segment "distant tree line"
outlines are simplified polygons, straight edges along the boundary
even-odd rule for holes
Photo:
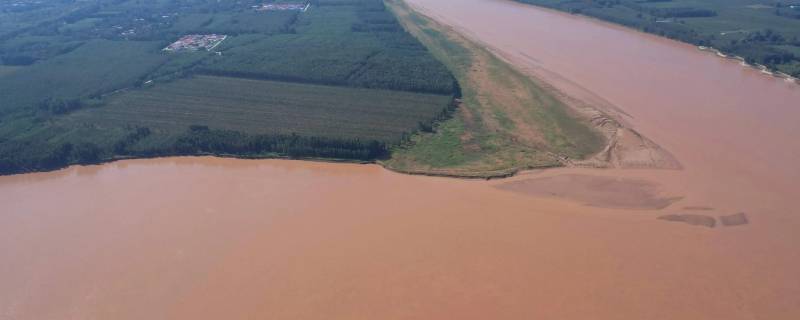
[[[796,36],[790,39],[779,32],[770,29],[768,23],[758,22],[764,26],[762,30],[750,33],[743,39],[721,39],[716,32],[710,32],[699,27],[687,25],[683,19],[716,17],[718,13],[712,9],[689,7],[650,7],[646,3],[671,2],[673,0],[587,0],[583,1],[565,0],[516,0],[520,2],[533,4],[573,13],[585,15],[635,28],[650,33],[700,46],[709,46],[714,47],[726,53],[741,56],[749,63],[764,65],[772,69],[782,70],[795,76],[800,76],[800,57],[780,46],[793,46],[800,47],[800,43]],[[792,17],[796,14],[800,17],[800,10],[790,8],[786,3],[775,1],[775,14],[779,16]]]
[[[152,134],[151,129],[144,127],[137,128],[107,149],[93,142],[65,143],[53,146],[20,142],[0,141],[0,174],[9,174],[58,169],[72,164],[91,164],[119,157],[146,157],[209,154],[218,155],[232,155],[244,157],[257,157],[284,156],[294,158],[321,158],[369,161],[388,156],[388,146],[382,142],[307,136],[302,136],[295,134],[278,134],[248,135],[237,131],[212,129],[201,125],[193,125],[183,134],[165,144],[148,146],[136,146]]]
[[[191,127],[185,135],[177,139],[171,150],[178,154],[196,154],[201,153],[224,154],[251,155],[267,154],[271,153],[294,157],[334,158],[360,160],[372,160],[387,155],[387,148],[385,144],[377,141],[363,141],[355,139],[342,139],[322,137],[310,137],[293,134],[247,135],[238,131],[224,130],[212,130],[205,126],[196,125]]]

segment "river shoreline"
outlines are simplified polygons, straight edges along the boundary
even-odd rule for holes
[[[148,156],[118,156],[111,158],[104,159],[94,162],[82,162],[72,163],[57,167],[39,170],[33,170],[21,172],[9,173],[0,173],[0,177],[7,176],[15,176],[29,174],[54,172],[76,167],[100,166],[113,163],[120,161],[133,160],[165,159],[176,158],[189,158],[212,157],[223,159],[260,160],[289,160],[306,161],[328,163],[368,164],[375,164],[379,161],[366,161],[350,159],[326,158],[312,158],[281,156],[277,155],[273,156],[247,156],[232,154],[200,153],[194,154],[181,154]]]
[[[628,29],[629,30],[669,40],[696,47],[698,50],[711,52],[724,59],[731,59],[739,61],[742,66],[752,68],[761,72],[766,75],[775,77],[800,85],[800,79],[797,78],[776,69],[772,69],[766,66],[759,64],[750,64],[746,62],[744,58],[736,55],[729,54],[712,47],[703,46],[663,36],[658,34],[611,21],[606,20],[596,17],[579,13],[573,13],[555,8],[537,4],[524,2],[518,2],[514,0],[509,0],[524,5],[534,6],[544,10],[549,10],[561,14],[576,15],[603,24],[607,24]]]
[[[57,172],[79,167],[91,167],[107,165],[122,161],[137,160],[147,160],[193,158],[201,158],[210,157],[222,159],[253,160],[272,160],[303,161],[323,163],[332,163],[368,165],[377,165],[388,171],[407,175],[436,177],[471,180],[487,180],[500,179],[512,177],[524,171],[557,168],[562,168],[559,166],[549,166],[522,168],[514,168],[487,172],[481,171],[474,171],[459,173],[447,171],[431,170],[406,170],[392,167],[380,160],[366,161],[347,159],[323,158],[297,158],[282,156],[241,156],[233,154],[225,154],[200,153],[196,154],[172,155],[145,157],[129,156],[131,157],[116,157],[96,162],[86,163],[74,163],[59,167],[45,170],[35,170],[23,172],[7,174],[0,174],[0,177],[9,176],[19,176],[32,174]]]
[[[697,46],[698,50],[712,53],[721,58],[726,59],[732,60],[739,61],[743,67],[749,67],[758,70],[766,75],[772,76],[778,78],[783,79],[789,82],[800,84],[797,78],[777,70],[768,68],[769,67],[759,64],[751,64],[747,63],[745,59],[741,56],[731,55],[712,47],[701,46]]]

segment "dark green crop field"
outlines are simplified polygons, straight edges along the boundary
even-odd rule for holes
[[[59,125],[67,127],[87,124],[94,127],[147,127],[153,130],[173,135],[183,133],[193,124],[228,130],[235,130],[250,134],[297,134],[305,136],[326,136],[336,138],[376,140],[389,143],[396,142],[411,128],[435,118],[451,100],[450,96],[386,90],[378,90],[211,76],[197,76],[146,89],[134,90],[119,94],[109,99],[106,106],[79,111],[63,118]]]
[[[198,154],[220,154],[253,157],[286,156],[368,160],[386,156],[389,147],[419,130],[431,130],[433,123],[447,117],[453,110],[452,98],[460,96],[459,87],[450,71],[400,25],[381,0],[103,0],[89,1],[67,0],[0,0],[0,174],[52,169],[75,163],[91,163],[123,157]],[[298,4],[300,9],[264,10],[266,4]],[[161,50],[174,43],[178,49]]]
[[[727,53],[743,57],[750,63],[756,63],[800,78],[800,1],[792,0],[587,0],[583,1],[565,0],[516,0],[523,2],[589,16],[639,29],[645,31],[701,46],[710,46]]]

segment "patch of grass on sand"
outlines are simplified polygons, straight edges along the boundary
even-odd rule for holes
[[[393,149],[391,158],[382,163],[388,168],[403,172],[436,175],[486,178],[511,175],[519,170],[533,168],[559,166],[561,157],[584,158],[597,152],[604,146],[605,142],[601,135],[592,128],[587,119],[575,113],[552,93],[481,46],[468,40],[453,30],[415,12],[400,0],[391,0],[386,2],[407,30],[420,40],[431,52],[447,66],[456,77],[461,87],[462,97],[460,105],[452,118],[439,124],[433,132],[415,134],[408,142]]]
[[[412,137],[413,150],[416,160],[425,165],[433,167],[452,167],[462,165],[468,162],[471,158],[475,158],[474,154],[465,154],[460,138],[464,133],[464,126],[463,122],[456,119],[449,119],[439,125],[437,134],[421,135],[416,135]]]

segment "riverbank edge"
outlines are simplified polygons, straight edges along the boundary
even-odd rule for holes
[[[510,178],[526,171],[552,169],[559,168],[563,168],[566,166],[560,165],[543,166],[533,167],[527,167],[513,168],[490,171],[482,171],[460,172],[444,170],[416,170],[400,169],[385,165],[379,161],[375,163],[387,170],[401,174],[434,177],[438,177],[471,180],[490,180]]]
[[[377,164],[377,160],[373,160],[369,161],[352,159],[338,158],[293,157],[280,155],[272,155],[254,156],[231,154],[203,153],[188,153],[186,154],[167,154],[148,156],[116,156],[91,162],[74,162],[61,166],[37,170],[32,170],[10,173],[0,173],[0,177],[39,173],[53,172],[63,170],[72,167],[80,166],[84,167],[102,165],[128,160],[143,160],[158,159],[181,158],[188,158],[211,157],[225,159],[254,160],[286,160],[307,161],[331,163],[364,164]]]
[[[745,58],[737,55],[731,55],[713,47],[697,46],[698,50],[713,53],[718,57],[723,59],[739,61],[741,65],[745,67],[749,67],[759,71],[764,74],[798,84],[800,84],[799,79],[783,72],[777,70],[771,69],[765,65],[759,64],[753,64],[747,63]]]
[[[675,39],[660,35],[653,32],[648,32],[642,29],[636,28],[622,24],[592,16],[579,13],[574,13],[557,8],[548,6],[514,0],[508,0],[523,5],[533,6],[541,9],[548,10],[562,14],[576,15],[582,17],[596,21],[620,27],[665,39],[675,41],[684,44],[695,46],[698,50],[713,53],[718,57],[727,60],[738,60],[742,66],[754,69],[760,71],[762,74],[785,80],[785,81],[800,85],[800,79],[775,69],[759,64],[748,64],[743,57],[725,52],[712,47],[701,46],[696,44]]]
[[[148,156],[117,156],[93,162],[77,162],[58,167],[50,168],[42,170],[33,170],[11,173],[0,173],[0,177],[9,176],[16,176],[29,174],[55,172],[73,167],[80,167],[99,166],[129,160],[145,160],[179,158],[193,158],[210,157],[224,159],[251,160],[273,160],[304,161],[324,163],[352,164],[361,165],[376,165],[388,171],[406,175],[436,177],[470,180],[487,180],[509,178],[514,176],[523,171],[542,169],[559,168],[563,166],[547,166],[523,168],[512,168],[501,170],[485,171],[456,172],[444,170],[405,170],[392,167],[379,160],[371,160],[371,161],[337,158],[292,157],[279,155],[269,156],[250,156],[231,154],[197,153],[193,154],[183,154]]]

